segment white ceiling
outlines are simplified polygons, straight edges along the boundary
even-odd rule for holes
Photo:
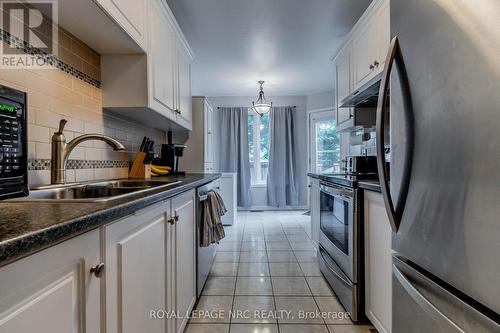
[[[368,6],[371,0],[167,0],[195,54],[195,61],[192,66],[193,93],[208,96],[248,96],[257,95],[258,87],[257,80],[266,80],[264,87],[266,95],[304,95],[333,90],[333,67],[329,60],[348,32]]]

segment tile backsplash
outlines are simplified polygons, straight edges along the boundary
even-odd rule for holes
[[[89,133],[98,133],[108,135],[115,138],[125,145],[127,151],[115,152],[102,141],[87,141],[75,148],[69,157],[67,181],[81,181],[110,178],[126,177],[128,173],[128,161],[131,161],[141,142],[143,135],[155,140],[157,152],[160,144],[166,142],[166,132],[139,125],[108,113],[102,109],[102,93],[100,87],[100,55],[70,34],[61,29],[59,33],[59,57],[68,67],[57,66],[52,69],[0,69],[0,84],[27,92],[28,104],[28,151],[30,162],[29,179],[30,185],[50,184],[50,171],[47,167],[51,156],[51,136],[57,130],[59,122],[62,118],[69,120],[64,133],[68,141],[79,135]],[[67,68],[78,70],[73,71]]]

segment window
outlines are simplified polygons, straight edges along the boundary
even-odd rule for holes
[[[264,186],[267,182],[267,178],[269,162],[269,151],[270,147],[269,142],[270,131],[269,122],[269,113],[261,117],[253,111],[249,110],[248,119],[248,135],[249,153],[251,176],[251,183],[255,186]]]
[[[340,137],[336,130],[336,124],[334,119],[331,114],[322,112],[311,116],[311,130],[312,138],[311,161],[312,163],[311,168],[312,172],[319,173],[334,173],[340,171]]]

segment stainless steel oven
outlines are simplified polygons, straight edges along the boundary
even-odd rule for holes
[[[344,187],[329,183],[321,183],[320,188],[320,243],[327,252],[347,275],[351,281],[356,282],[355,251],[354,217],[355,201],[354,203],[355,189]]]
[[[360,235],[361,229],[358,220],[356,189],[327,182],[320,182],[320,268],[323,274],[345,308],[350,313],[352,321],[359,321],[362,317],[362,295],[359,271],[361,264],[361,239]]]

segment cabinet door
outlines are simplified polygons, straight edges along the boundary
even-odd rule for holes
[[[98,0],[99,5],[108,13],[122,29],[126,31],[129,36],[144,50],[146,50],[146,40],[147,42],[146,33],[147,30],[146,25],[146,17],[147,9],[145,0]]]
[[[196,301],[196,244],[195,207],[195,195],[194,191],[189,191],[172,199],[172,214],[176,221],[173,226],[174,250],[173,257],[174,286],[173,291],[175,299],[174,304],[174,308],[180,316],[175,323],[174,332],[182,333],[187,323],[188,316]]]
[[[192,129],[192,107],[191,84],[191,75],[190,62],[184,52],[179,48],[177,52],[178,74],[178,100],[177,111],[178,113],[177,120],[179,124],[188,129]]]
[[[205,125],[204,132],[205,137],[204,140],[204,155],[205,163],[209,163],[209,164],[213,163],[213,110],[211,106],[205,101],[204,108],[204,121]]]
[[[166,215],[170,207],[170,202],[160,203],[159,208],[150,208],[109,225],[104,228],[106,264],[106,316],[107,333],[165,332],[166,326],[166,320],[155,320],[150,317],[150,311],[157,309],[166,309],[166,290],[165,241]]]
[[[377,32],[378,26],[376,18],[372,18],[363,25],[353,41],[354,67],[354,90],[356,89],[373,77],[375,73],[375,61],[378,56],[378,41]]]
[[[351,119],[351,108],[341,108],[339,107],[343,99],[347,97],[351,92],[352,84],[351,67],[351,48],[348,46],[340,53],[335,62],[336,74],[336,94],[337,116],[337,126]]]
[[[366,314],[378,331],[387,333],[391,332],[392,310],[392,260],[391,239],[392,233],[384,205],[382,196],[379,192],[365,191],[364,202],[365,247],[365,279],[366,285],[365,292]]]
[[[152,0],[150,14],[151,20],[151,27],[148,57],[150,62],[149,66],[151,80],[150,81],[150,99],[151,107],[165,116],[175,120],[175,115],[174,111],[175,107],[174,85],[175,79],[175,68],[176,64],[175,60],[176,52],[175,34],[170,22],[164,5],[161,0]]]
[[[99,332],[101,323],[100,294],[100,279],[90,273],[91,267],[100,263],[99,233],[97,229],[69,240],[6,266],[0,268],[0,332],[47,332],[56,333],[79,332]]]
[[[378,31],[377,35],[378,55],[375,60],[380,64],[376,66],[377,71],[382,71],[384,67],[385,61],[390,44],[390,10],[389,1],[385,1],[381,8],[379,10],[377,16],[377,21]]]

